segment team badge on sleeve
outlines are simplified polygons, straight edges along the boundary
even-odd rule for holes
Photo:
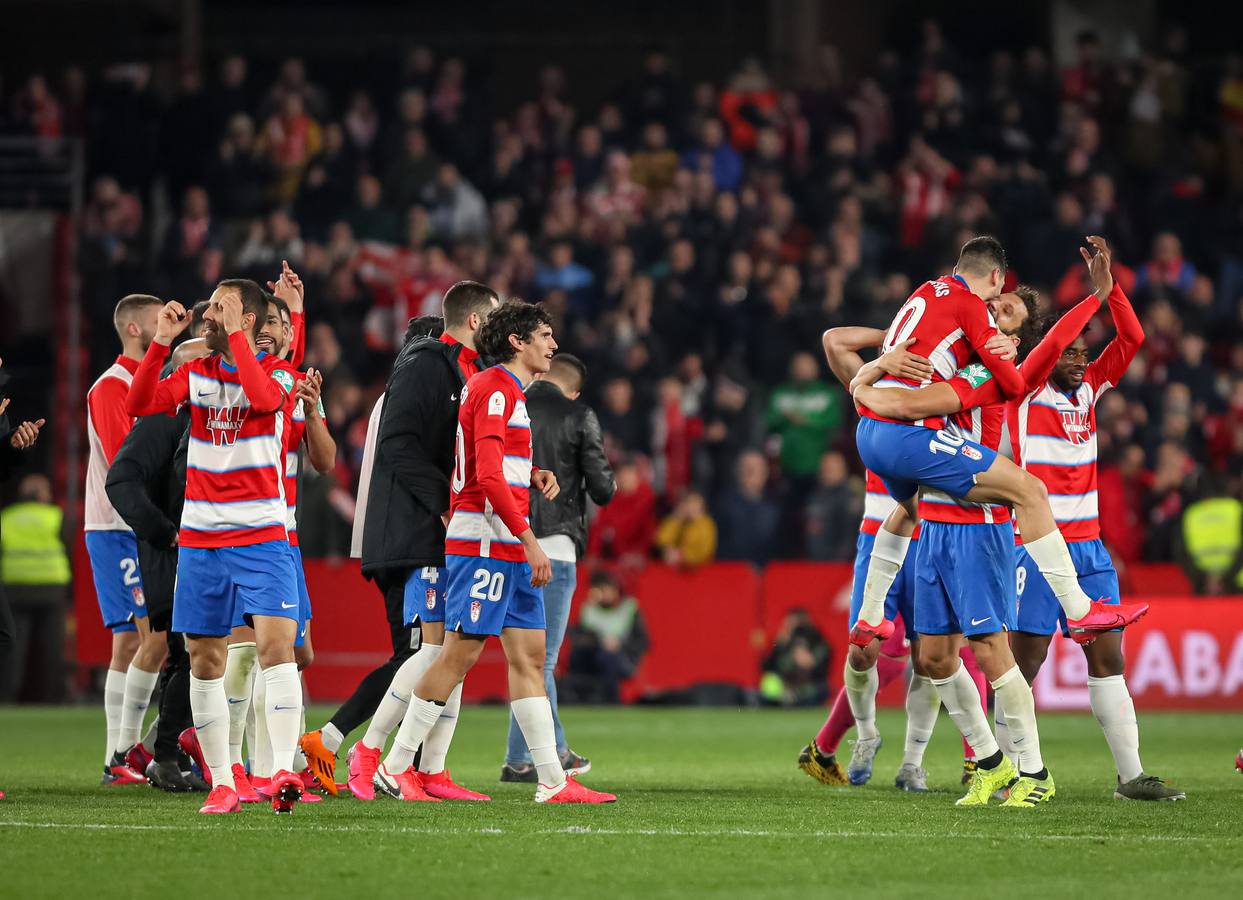
[[[488,415],[503,415],[505,407],[505,396],[503,392],[498,390],[492,393],[488,402]]]
[[[292,391],[294,384],[294,379],[291,373],[283,369],[277,369],[272,372],[271,377],[275,381],[287,392]]]

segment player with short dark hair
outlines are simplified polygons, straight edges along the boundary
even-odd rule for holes
[[[118,301],[112,320],[123,350],[114,362],[96,381],[87,394],[87,425],[89,452],[85,490],[85,540],[104,626],[113,631],[111,656],[104,690],[107,744],[101,784],[144,784],[144,776],[125,763],[125,756],[139,741],[143,719],[168,649],[164,634],[153,634],[148,623],[135,535],[110,502],[105,489],[108,467],[134,424],[134,417],[126,412],[126,400],[134,375],[154,336],[162,300],[147,294],[131,294]]]
[[[558,488],[553,473],[533,468],[530,420],[526,410],[525,386],[549,369],[556,346],[549,316],[539,307],[511,299],[495,310],[478,334],[479,351],[498,363],[467,382],[459,414],[451,487],[452,503],[446,538],[445,643],[442,651],[419,681],[396,739],[382,768],[395,775],[402,797],[414,773],[414,754],[440,718],[448,700],[478,659],[488,636],[499,635],[508,661],[511,710],[522,731],[538,775],[537,802],[611,803],[616,797],[587,789],[565,773],[557,753],[552,713],[544,687],[545,621],[540,588],[550,580],[551,565],[528,522],[531,487],[552,499]]]
[[[348,789],[358,799],[373,800],[377,786],[387,791],[397,782],[380,771],[380,757],[390,734],[402,720],[418,680],[440,651],[444,638],[445,536],[459,398],[467,381],[480,370],[475,342],[480,329],[499,301],[495,292],[475,282],[461,282],[447,290],[443,302],[445,319],[413,318],[386,386],[370,417],[364,453],[351,554],[361,557],[363,576],[374,580],[384,597],[393,650],[390,660],[368,674],[323,728],[303,735],[300,744],[319,783],[335,794],[335,759],[346,735],[370,718],[369,728],[348,752]],[[461,689],[456,690],[428,738],[421,759],[422,771],[412,773],[401,796],[411,799],[489,799],[453,783],[444,762],[455,731]]]
[[[227,813],[239,810],[238,794],[230,784],[228,703],[223,686],[227,637],[240,611],[254,627],[267,690],[267,715],[276,771],[268,788],[276,811],[289,811],[304,791],[302,780],[292,770],[302,698],[293,645],[302,608],[288,549],[284,495],[284,437],[294,405],[295,371],[271,355],[256,358],[255,339],[269,306],[263,291],[254,281],[228,280],[217,286],[205,316],[205,338],[216,355],[188,363],[160,381],[158,375],[172,341],[191,321],[184,308],[173,300],[161,310],[155,338],[137,372],[126,404],[131,416],[173,411],[183,402],[191,402],[191,431],[187,462],[186,498],[179,536],[178,578],[174,601],[173,628],[185,634],[191,661],[191,705],[206,778],[209,773],[212,789],[200,813]]]

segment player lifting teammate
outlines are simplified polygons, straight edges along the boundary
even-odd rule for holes
[[[1118,335],[1091,365],[1082,332],[1099,309],[1102,297],[1100,290],[1066,313],[1021,367],[1027,392],[1007,405],[1007,418],[1016,460],[1049,486],[1053,512],[1066,539],[1083,589],[1102,595],[1107,603],[1118,603],[1119,591],[1116,572],[1099,536],[1095,489],[1096,485],[1095,405],[1100,396],[1119,381],[1143,340],[1142,328],[1121,288],[1114,283],[1106,294]],[[1120,799],[1179,800],[1186,794],[1143,772],[1139,756],[1139,738],[1133,703],[1125,682],[1121,632],[1104,633],[1083,647],[1089,664],[1089,699],[1115,759],[1119,781],[1114,796]],[[1065,622],[1060,607],[1022,545],[1017,546],[1017,624],[1009,639],[1015,658],[1028,683],[1034,681],[1059,621],[1065,634]],[[855,395],[884,415],[910,419],[952,413],[965,406],[998,402],[1001,394],[983,372],[913,391],[859,387]],[[997,741],[1008,756],[1015,756],[1003,700],[995,704]],[[1109,250],[1100,238],[1088,238],[1101,256],[1100,265],[1109,266]]]

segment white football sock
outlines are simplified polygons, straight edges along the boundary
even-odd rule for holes
[[[224,685],[229,706],[230,729],[229,744],[231,765],[243,763],[242,747],[251,701],[257,665],[257,646],[255,642],[240,642],[228,646],[224,680]]]
[[[148,672],[139,668],[132,663],[125,675],[124,700],[118,733],[116,750],[124,752],[138,742],[152,693],[159,677],[159,672]]]
[[[228,704],[223,685],[223,678],[201,680],[191,674],[189,694],[194,727],[202,751],[203,759],[209,770],[213,787],[219,785],[233,786],[229,762],[228,740],[229,732]]]
[[[1048,534],[1036,540],[1024,543],[1024,547],[1035,563],[1061,605],[1068,619],[1080,619],[1089,612],[1091,600],[1080,586],[1072,559],[1060,530],[1056,529]]]
[[[125,703],[125,686],[127,678],[126,672],[108,669],[104,689],[104,702],[106,722],[106,737],[107,745],[104,766],[108,767],[119,741],[122,714]]]
[[[256,709],[254,700],[255,694],[254,684],[252,684],[252,693],[250,701],[247,705],[248,710],[245,724],[244,733],[246,752],[246,757],[249,762],[249,770],[252,775],[256,772],[255,765],[257,738],[257,724]],[[258,676],[259,671],[256,666],[254,682],[263,681]]]
[[[878,689],[878,675],[875,665],[864,671],[855,671],[848,659],[844,669],[844,685],[849,705],[854,718],[859,740],[870,740],[880,736],[875,724],[876,710],[876,697]]]
[[[361,742],[368,748],[383,749],[390,735],[403,720],[415,689],[421,678],[442,650],[441,645],[425,644],[404,662],[394,676],[369,725]],[[395,770],[390,767],[390,771],[399,772],[404,770]]]
[[[906,699],[906,708],[907,722],[903,765],[921,766],[928,743],[935,727],[941,704],[939,692],[930,679],[912,672]]]
[[[444,770],[446,757],[451,744],[458,720],[461,704],[461,696],[463,684],[459,683],[450,694],[439,718],[424,741],[420,767],[421,772],[434,775]]]
[[[445,708],[444,704],[422,699],[413,695],[391,748],[383,763],[389,772],[397,774],[405,771],[413,765],[414,757],[420,745],[424,742]]]
[[[334,753],[338,752],[344,741],[344,736],[336,726],[332,722],[328,722],[321,728],[321,739],[327,749]]]
[[[1124,782],[1132,780],[1143,773],[1139,752],[1139,736],[1137,720],[1133,702],[1123,674],[1100,678],[1088,677],[1088,685],[1090,704],[1095,717],[1101,726],[1117,767],[1119,777]]]
[[[148,726],[142,738],[141,742],[148,752],[152,754],[154,747],[154,743],[158,733],[158,728],[160,717],[158,713],[152,720]]]
[[[1020,762],[1019,755],[1010,734],[1008,721],[1005,714],[1004,701],[999,695],[994,695],[994,724],[996,740],[1003,753],[1017,768]]]
[[[299,738],[306,733],[306,708],[309,701],[305,681],[300,674],[300,684],[302,695],[300,710],[298,730]],[[294,751],[294,772],[301,772],[309,766],[301,748],[300,740]]]
[[[995,681],[991,682],[996,697],[1003,704],[1010,740],[1019,758],[1018,768],[1021,774],[1033,774],[1041,772],[1045,767],[1041,755],[1033,692],[1016,664]]]
[[[293,771],[293,758],[299,736],[300,711],[302,704],[302,692],[296,663],[290,662],[269,667],[263,673],[266,684],[266,698],[264,710],[267,718],[268,737],[271,744],[272,764],[274,772]]]
[[[537,773],[539,783],[546,787],[555,788],[564,783],[566,777],[556,748],[555,729],[550,702],[546,696],[520,698],[511,702],[511,710],[522,732]]]
[[[955,673],[947,679],[930,679],[938,691],[942,702],[961,733],[975,752],[977,759],[986,759],[999,751],[997,744],[989,728],[982,706],[978,689],[970,675],[959,660]]]
[[[252,708],[255,712],[255,744],[252,753],[253,760],[252,775],[269,779],[274,774],[272,748],[268,730],[268,721],[266,712],[267,690],[266,678],[261,668],[255,680]]]
[[[884,606],[887,595],[902,566],[910,544],[910,538],[892,534],[882,527],[877,532],[868,566],[859,618],[871,625],[878,625],[884,618]]]

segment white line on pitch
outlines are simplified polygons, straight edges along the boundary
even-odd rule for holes
[[[298,830],[325,833],[365,833],[374,834],[395,833],[429,835],[503,835],[508,834],[539,835],[691,837],[795,838],[934,839],[953,838],[975,840],[999,839],[999,835],[970,832],[935,832],[845,830],[825,831],[783,831],[740,829],[626,829],[579,826],[540,830],[516,829],[510,831],[495,827],[459,828],[396,826],[366,827],[359,825],[328,825],[297,822],[295,826]],[[201,826],[166,824],[28,822],[6,819],[0,822],[0,827],[46,829],[195,832],[201,834],[206,830]],[[1237,841],[1243,839],[1232,834],[1216,837],[1200,835],[1191,836],[1131,834],[1110,836],[1109,842],[1148,842],[1173,843]],[[1092,835],[1048,834],[1020,835],[1025,841],[1093,842],[1099,839]],[[229,832],[271,833],[269,829],[242,826]]]

